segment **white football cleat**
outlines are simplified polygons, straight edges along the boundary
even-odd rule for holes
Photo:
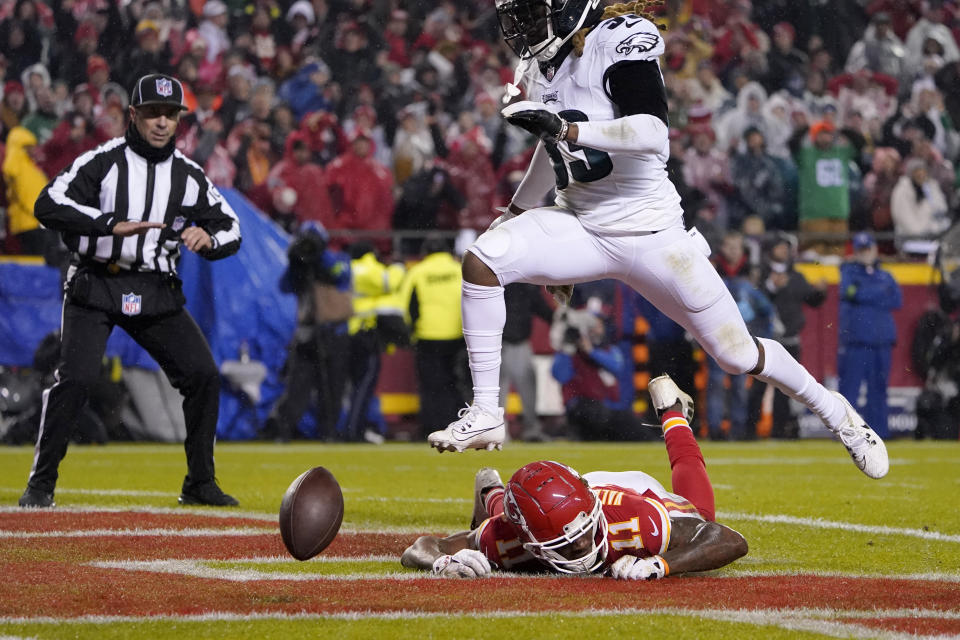
[[[505,487],[497,470],[489,467],[483,467],[476,472],[475,479],[474,506],[470,529],[473,530],[489,516],[484,503],[486,493],[492,489]]]
[[[878,479],[884,477],[889,469],[888,455],[884,444],[880,437],[871,429],[843,395],[834,391],[833,394],[844,404],[847,417],[846,423],[835,431],[850,454],[857,467],[871,478]]]
[[[681,405],[682,412],[687,422],[692,422],[694,415],[694,403],[692,397],[681,390],[668,375],[664,374],[655,378],[648,383],[648,390],[650,394],[652,403],[659,418],[664,411],[674,406],[678,401]]]
[[[462,452],[467,449],[483,449],[488,450],[501,449],[506,436],[506,430],[503,414],[503,408],[498,408],[494,415],[476,405],[472,405],[460,410],[458,414],[458,420],[452,423],[445,429],[433,432],[427,438],[431,447],[437,448],[439,452],[448,451]]]

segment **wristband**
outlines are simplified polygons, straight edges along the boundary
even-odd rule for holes
[[[556,137],[558,141],[564,141],[567,135],[569,127],[569,123],[564,119],[560,118],[561,125]]]

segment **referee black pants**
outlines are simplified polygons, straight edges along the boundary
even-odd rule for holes
[[[158,362],[172,384],[182,394],[186,431],[185,447],[188,471],[183,487],[200,484],[215,478],[213,453],[219,409],[219,374],[208,343],[190,314],[184,308],[169,315],[147,317],[112,314],[67,303],[63,309],[60,362],[57,372],[57,382],[43,393],[43,406],[34,462],[28,483],[34,489],[53,492],[58,476],[58,465],[65,455],[77,416],[87,400],[91,386],[99,376],[107,340],[114,326],[121,327]]]

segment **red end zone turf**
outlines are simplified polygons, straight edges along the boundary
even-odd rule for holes
[[[345,580],[315,576],[295,581],[276,573],[263,580],[254,573],[241,577],[195,576],[178,570],[198,563],[164,562],[151,571],[140,565],[121,568],[92,567],[90,562],[147,560],[252,558],[285,555],[275,523],[243,517],[218,518],[192,514],[36,512],[0,514],[0,573],[0,619],[57,615],[64,618],[92,615],[149,616],[228,612],[236,614],[271,613],[415,612],[492,613],[500,611],[573,612],[599,608],[780,611],[816,609],[848,612],[841,622],[908,634],[960,634],[960,583],[929,580],[816,576],[693,577],[634,583],[602,579],[592,581],[586,590],[581,579],[560,577],[496,578],[474,581],[438,580],[425,575],[404,581],[400,590],[396,578],[372,576]],[[398,556],[415,534],[341,534],[324,555],[362,558],[371,555]],[[175,531],[181,535],[131,535],[133,529]],[[926,610],[926,616],[904,618],[902,609]],[[851,616],[850,612],[877,611],[876,616]],[[206,535],[186,535],[188,527],[204,531]],[[57,530],[70,536],[46,537]]]

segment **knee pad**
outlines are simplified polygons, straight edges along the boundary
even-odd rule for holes
[[[738,375],[751,372],[757,365],[759,357],[759,350],[753,338],[747,334],[747,340],[734,343],[728,343],[711,354],[719,366],[727,373],[734,375]]]
[[[503,226],[498,226],[497,228],[487,231],[480,235],[471,247],[470,250],[480,257],[484,258],[484,262],[494,261],[504,256],[509,252],[512,242],[512,235],[509,230]]]

